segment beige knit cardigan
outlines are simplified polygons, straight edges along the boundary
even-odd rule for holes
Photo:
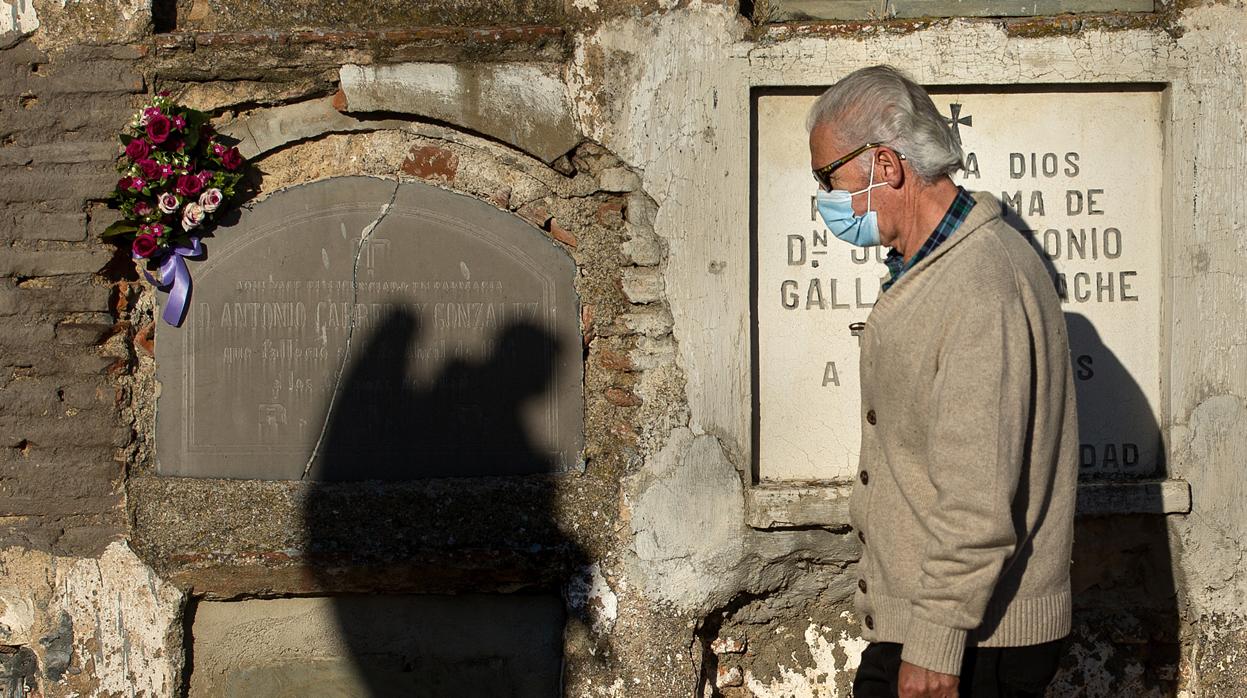
[[[1001,204],[989,194],[975,193],[976,204],[958,230],[878,298],[861,335],[862,435],[860,467],[851,502],[851,520],[864,544],[855,601],[867,640],[903,643],[903,660],[942,673],[958,674],[966,644],[992,647],[1036,644],[1065,637],[1070,628],[1070,565],[1077,478],[1078,424],[1065,318],[1051,278],[1041,258],[1022,234],[1000,218]]]

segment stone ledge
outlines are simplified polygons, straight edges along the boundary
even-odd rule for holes
[[[838,528],[848,526],[851,483],[805,482],[755,484],[746,490],[746,524],[752,528],[762,530],[774,530],[811,527]],[[1185,480],[1167,479],[1130,482],[1084,482],[1079,485],[1077,508],[1079,517],[1131,514],[1185,514],[1191,512],[1191,497],[1189,484]]]
[[[325,44],[339,48],[366,45],[388,45],[417,42],[463,42],[504,44],[533,42],[564,38],[565,30],[559,26],[533,25],[505,27],[434,27],[361,31],[313,30],[287,31],[280,30],[241,32],[176,32],[156,35],[155,44],[158,51],[170,51],[215,46],[272,46],[306,44]]]

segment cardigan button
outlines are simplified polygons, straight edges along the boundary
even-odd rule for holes
[[[867,593],[867,582],[863,579],[859,579],[858,584],[858,588],[863,594]]]
[[[864,619],[865,626],[870,630],[874,630],[874,623],[873,619],[871,615],[866,615]]]
[[[877,423],[877,419],[874,410],[869,410],[866,415],[866,420],[869,424],[873,426]]]
[[[869,476],[867,471],[864,470],[860,472],[859,477],[860,480],[863,485],[869,485]]]

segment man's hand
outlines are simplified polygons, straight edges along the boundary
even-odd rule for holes
[[[959,678],[955,675],[938,673],[903,661],[900,665],[898,681],[899,698],[957,698]]]

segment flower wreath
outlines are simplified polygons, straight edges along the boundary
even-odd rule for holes
[[[161,92],[137,113],[119,136],[126,153],[116,166],[121,175],[109,204],[121,211],[122,218],[101,232],[104,238],[116,237],[128,242],[134,259],[148,262],[144,272],[149,281],[170,295],[161,317],[173,327],[182,324],[192,283],[184,258],[202,256],[202,239],[236,196],[246,163],[237,148],[220,142],[206,113],[184,107],[170,99],[168,92]]]

